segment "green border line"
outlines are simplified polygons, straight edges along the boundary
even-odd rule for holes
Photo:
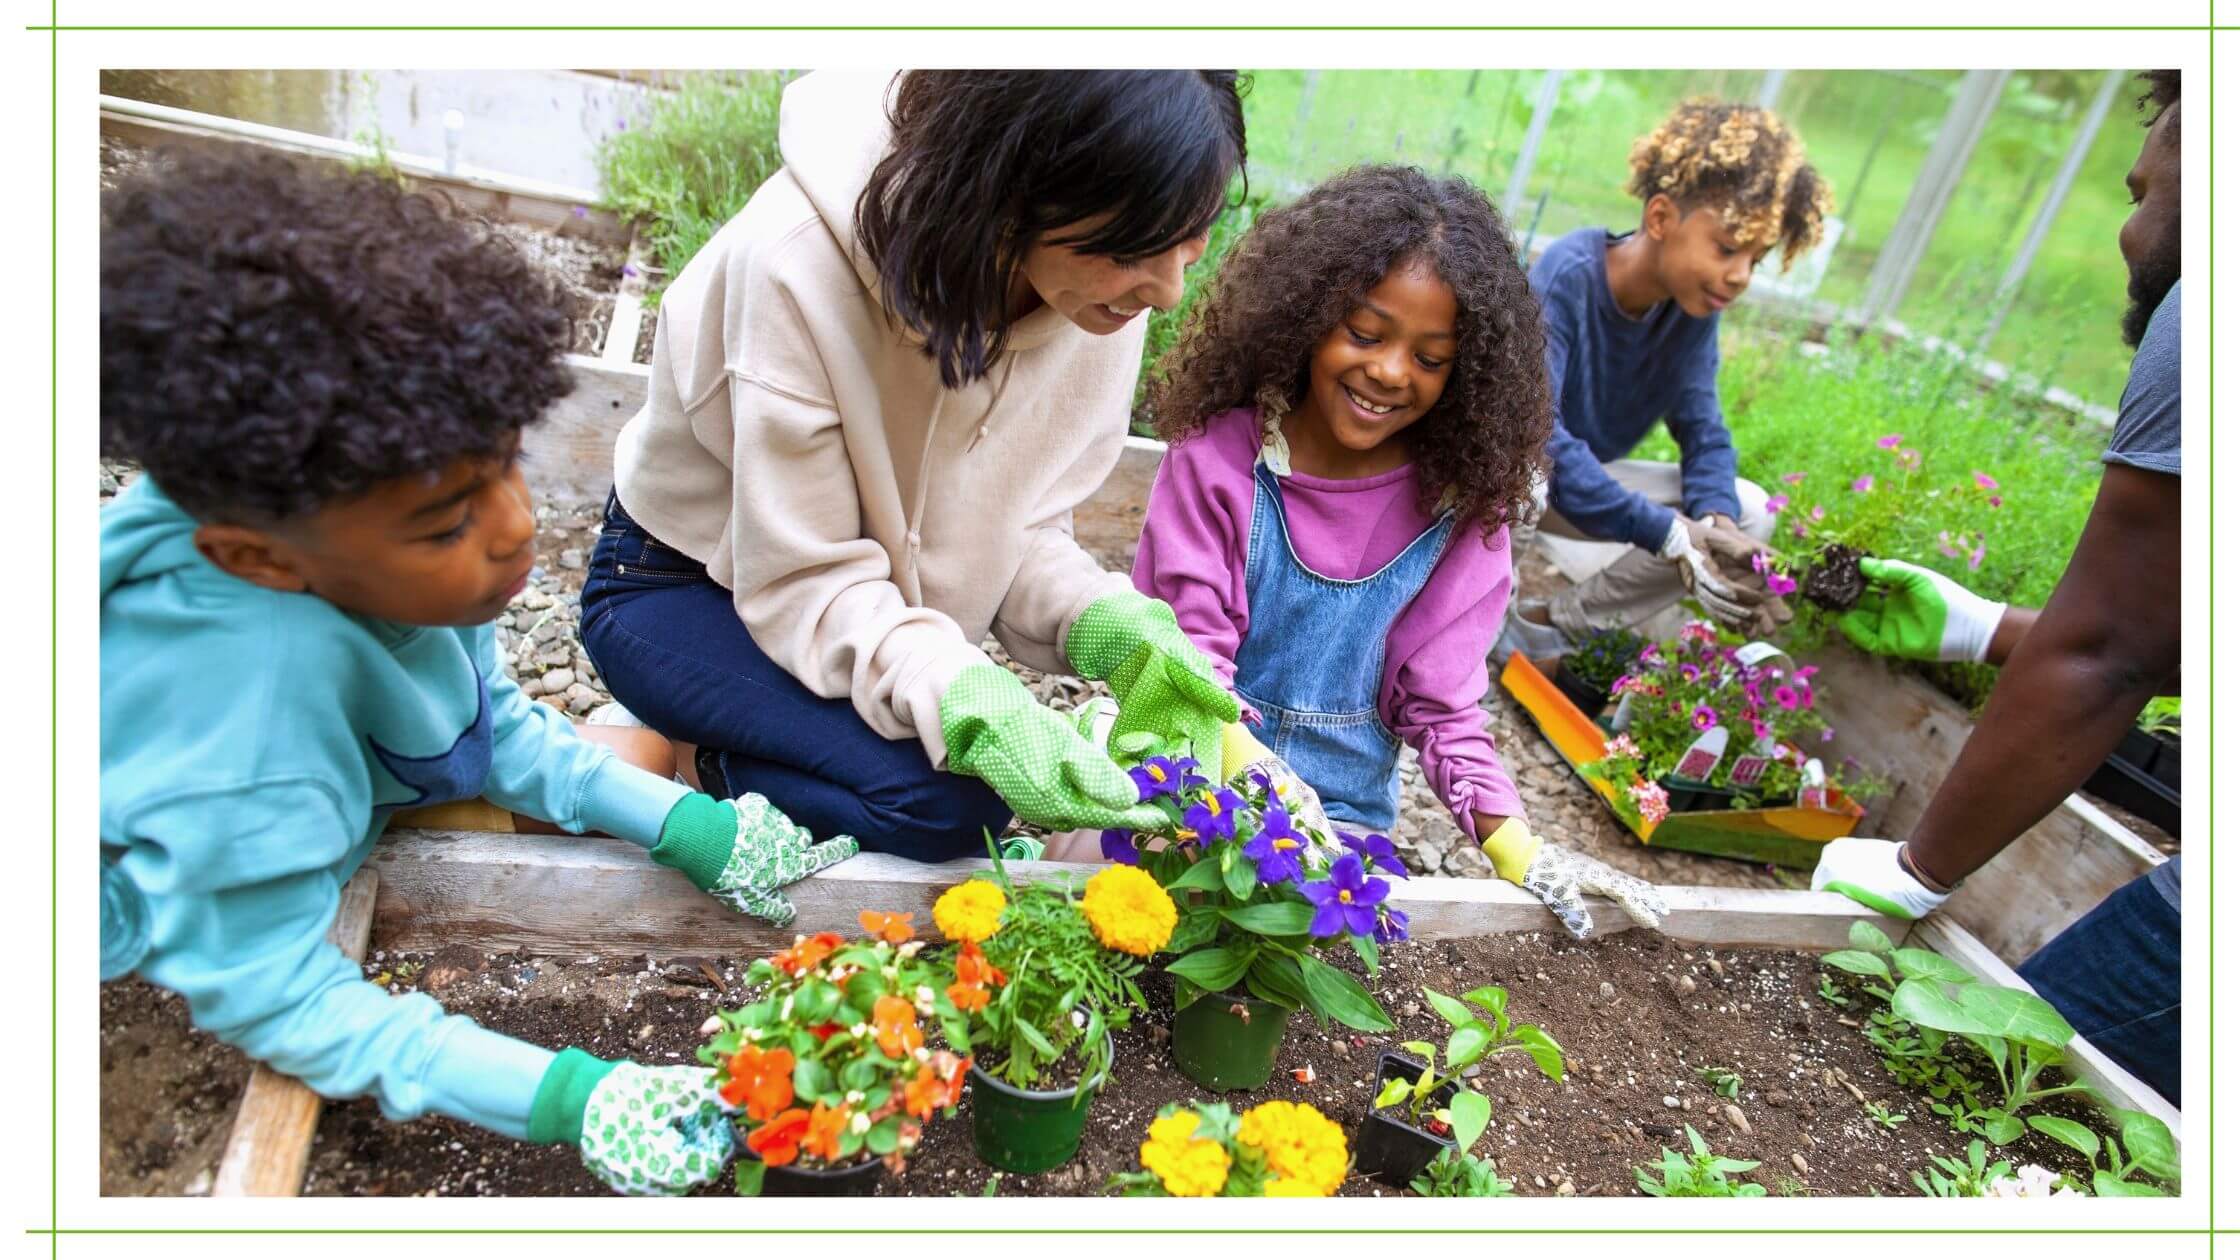
[[[59,93],[59,29],[50,30],[50,374],[50,731],[48,743],[50,774],[50,1222],[59,1221],[59,811],[53,807],[59,800],[59,537],[60,466],[59,433]],[[50,25],[58,16],[59,0],[50,0]],[[50,1258],[58,1253],[59,1237],[50,1239]]]

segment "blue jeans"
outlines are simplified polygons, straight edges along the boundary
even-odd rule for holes
[[[2079,1034],[2174,1105],[2180,1105],[2181,957],[2179,857],[2125,885],[2037,951],[2019,969],[2020,974],[2076,1028]]]
[[[982,832],[1000,835],[1013,811],[981,781],[935,769],[918,740],[889,740],[868,727],[847,698],[819,698],[757,648],[738,617],[729,591],[709,578],[703,566],[655,539],[634,522],[611,493],[600,537],[594,548],[581,601],[584,650],[617,699],[650,728],[700,747],[701,786],[719,798],[758,792],[819,838],[852,834],[866,849],[931,862],[986,852]]]

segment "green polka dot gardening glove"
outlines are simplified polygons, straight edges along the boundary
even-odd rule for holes
[[[2007,605],[1982,598],[1941,574],[1910,563],[1868,557],[1859,562],[1869,586],[1854,608],[1838,618],[1838,627],[1856,646],[1871,653],[1924,661],[1984,661]]]
[[[724,1170],[736,1148],[729,1110],[716,1090],[713,1069],[694,1066],[649,1067],[630,1062],[607,1062],[572,1047],[557,1055],[538,1086],[529,1121],[528,1140],[542,1144],[576,1144],[589,1171],[617,1193],[636,1195],[675,1195],[712,1181]]]
[[[1181,633],[1170,605],[1129,590],[1100,598],[1082,612],[1066,636],[1065,657],[1086,678],[1107,680],[1120,704],[1115,737],[1145,731],[1162,739],[1185,738],[1200,762],[1211,765],[1218,756],[1222,727],[1239,719],[1239,703],[1215,675],[1210,660]]]
[[[693,792],[679,801],[664,823],[660,839],[650,854],[655,861],[683,872],[698,887],[733,909],[783,928],[793,920],[796,909],[778,889],[856,855],[860,846],[854,838],[843,836],[819,843],[760,794],[749,793],[729,802]]]
[[[984,780],[1024,821],[1054,830],[1099,829],[1154,830],[1165,818],[1155,807],[1140,804],[1133,780],[1100,748],[1081,735],[1066,717],[1038,703],[1017,676],[1001,666],[991,664],[970,666],[951,681],[939,704],[949,769]]]

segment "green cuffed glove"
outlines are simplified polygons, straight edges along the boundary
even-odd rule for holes
[[[1222,728],[1240,717],[1239,703],[1215,675],[1210,661],[1179,629],[1171,606],[1131,590],[1103,597],[1084,610],[1066,635],[1066,659],[1086,678],[1107,680],[1120,704],[1114,736],[1146,731],[1162,739],[1185,738],[1200,761],[1210,764],[1217,755]]]
[[[1135,783],[1103,750],[1082,736],[1067,718],[1037,702],[1018,677],[999,665],[970,666],[953,679],[940,700],[940,717],[951,770],[982,779],[1005,800],[1022,820],[1054,830],[1103,829],[1155,830],[1165,819],[1155,807],[1139,804]]]
[[[579,1048],[560,1051],[538,1086],[529,1117],[528,1140],[538,1144],[577,1144],[588,1171],[617,1193],[636,1195],[675,1195],[715,1180],[735,1152],[735,1136],[711,1068],[692,1066],[647,1067],[635,1063],[602,1061]]]
[[[684,796],[668,815],[651,856],[656,862],[681,871],[697,886],[735,910],[783,928],[793,920],[796,909],[778,889],[854,856],[861,848],[854,838],[844,836],[813,844],[810,835],[759,794],[750,793],[726,802],[698,792]]]
[[[1921,661],[1984,661],[2007,606],[1981,597],[1937,572],[1905,562],[1867,557],[1859,564],[1870,585],[1853,610],[1838,618],[1838,627],[1856,646],[1871,653]]]

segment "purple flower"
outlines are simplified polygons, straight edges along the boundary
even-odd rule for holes
[[[1855,493],[1867,493],[1873,490],[1875,482],[1873,475],[1869,474],[1860,477],[1852,483],[1850,489]]]
[[[622,270],[622,275],[626,278],[637,276],[638,272],[634,265],[626,263]]]
[[[571,211],[574,217],[580,219],[587,218],[589,213],[586,207],[579,205],[571,206]]]
[[[1824,520],[1826,513],[1824,507],[1816,504],[1810,511],[1810,519],[1816,523]]]
[[[1768,498],[1765,505],[1766,511],[1772,515],[1777,515],[1788,507],[1791,499],[1785,494],[1776,494]]]
[[[1802,522],[1798,522],[1792,528],[1792,532],[1794,536],[1801,539],[1808,536],[1808,531],[1806,525]]]
[[[1777,597],[1785,597],[1796,592],[1798,585],[1794,580],[1778,572],[1767,574],[1767,583],[1769,591]]]
[[[1781,479],[1785,484],[1795,485],[1800,483],[1805,478],[1806,473],[1802,471],[1788,473],[1783,475]]]
[[[1184,771],[1173,758],[1153,756],[1126,772],[1137,787],[1139,802],[1147,802],[1160,797],[1176,795],[1183,791]]]
[[[1300,891],[1316,909],[1309,931],[1312,936],[1325,937],[1337,934],[1341,929],[1351,935],[1368,936],[1373,934],[1379,922],[1377,907],[1389,895],[1390,887],[1386,880],[1369,876],[1359,855],[1348,853],[1333,862],[1327,878],[1303,884]]]
[[[1980,534],[1976,534],[1976,546],[1968,558],[1968,568],[1972,572],[1979,568],[1985,556],[1985,545]]]
[[[1697,665],[1690,663],[1682,663],[1679,668],[1679,673],[1683,680],[1691,683],[1697,681],[1701,675],[1701,671]]]
[[[1774,693],[1774,699],[1779,706],[1786,710],[1793,710],[1799,707],[1799,694],[1794,688],[1786,684],[1775,686]]]
[[[1707,730],[1718,723],[1719,716],[1716,710],[1707,705],[1699,705],[1693,710],[1691,721],[1695,729],[1700,731]]]
[[[1897,449],[1903,441],[1903,435],[1899,433],[1892,433],[1877,440],[1876,445],[1882,449],[1891,450]]]
[[[1408,940],[1408,917],[1404,912],[1386,905],[1378,906],[1378,923],[1373,937],[1379,945]]]
[[[1195,802],[1185,810],[1183,827],[1201,842],[1233,838],[1237,821],[1236,812],[1243,804],[1242,799],[1230,789],[1224,787],[1200,791]]]
[[[1827,742],[1833,740],[1835,734],[1832,729],[1823,729],[1820,734],[1820,738],[1822,742]]]
[[[1381,834],[1358,835],[1341,831],[1337,834],[1343,846],[1362,859],[1366,866],[1384,870],[1393,875],[1406,878],[1407,872],[1389,838]]]
[[[1993,494],[1988,497],[1988,502],[1990,507],[1997,509],[2003,506],[2003,497],[1997,494]]]
[[[1262,830],[1243,846],[1242,854],[1256,863],[1258,880],[1264,884],[1278,884],[1297,879],[1302,872],[1301,857],[1307,843],[1307,837],[1293,826],[1286,811],[1279,803],[1271,801],[1264,810]]]
[[[1976,484],[1985,491],[1998,491],[1999,483],[1989,475],[1977,469],[1973,474]]]
[[[1129,865],[1138,865],[1140,854],[1132,833],[1124,829],[1103,830],[1100,837],[1100,846],[1104,857],[1107,861]]]
[[[1750,724],[1755,738],[1763,742],[1771,737],[1770,729],[1761,721],[1754,720]]]

